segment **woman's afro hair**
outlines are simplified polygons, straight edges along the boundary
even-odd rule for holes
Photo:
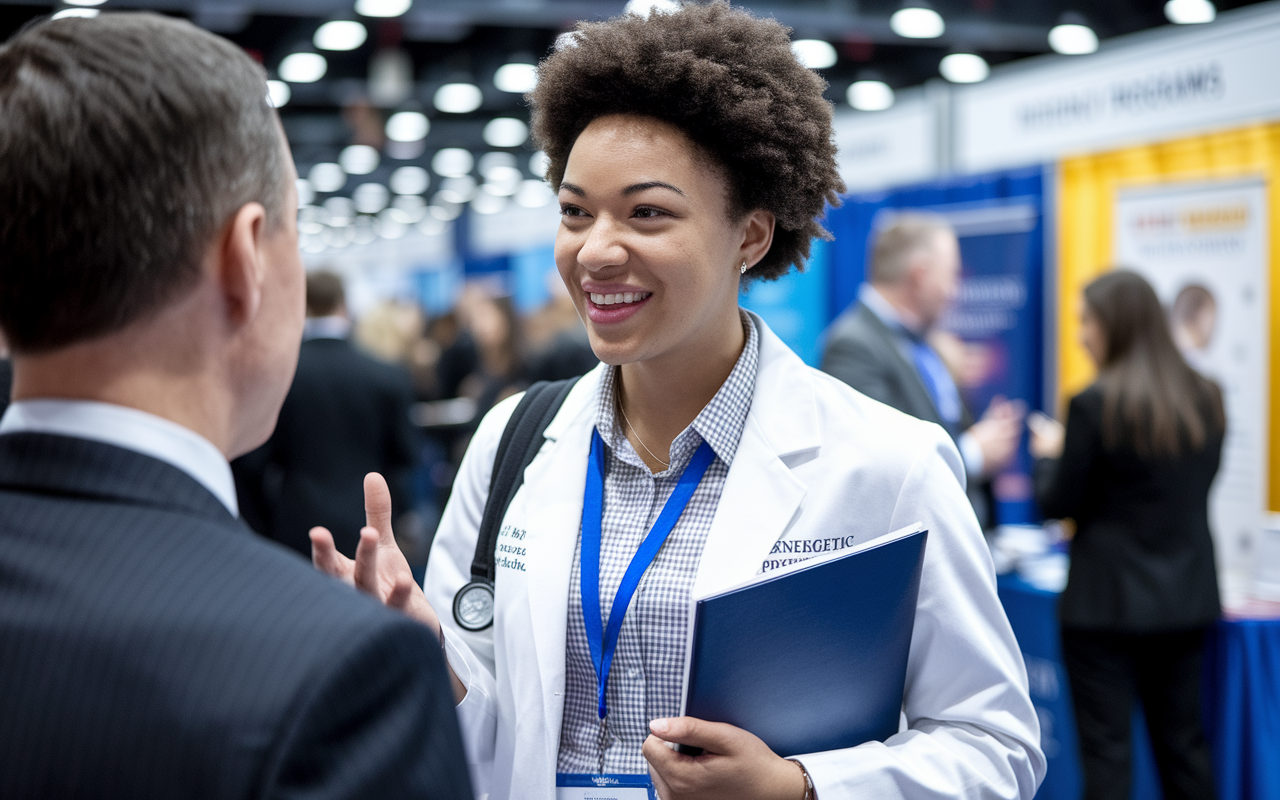
[[[835,206],[844,187],[837,173],[832,135],[832,105],[822,97],[826,84],[816,73],[802,66],[792,52],[788,29],[773,20],[760,19],[718,0],[706,5],[689,4],[672,13],[653,12],[647,17],[629,14],[603,22],[582,23],[562,40],[564,44],[540,64],[538,86],[529,94],[534,139],[548,156],[547,178],[557,191],[563,179],[567,160],[576,138],[594,119],[615,113],[657,118],[684,131],[726,175],[730,188],[730,214],[736,217],[758,208],[772,212],[777,220],[771,249],[748,275],[772,281],[788,273],[793,265],[803,269],[813,237],[832,238],[816,220],[827,204]]]

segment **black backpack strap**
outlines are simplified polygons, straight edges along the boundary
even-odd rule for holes
[[[491,476],[491,482],[479,529],[479,534],[471,568],[472,580],[485,582],[492,585],[496,574],[495,560],[497,539],[501,523],[512,500],[523,482],[525,470],[537,455],[544,441],[543,434],[579,378],[551,382],[539,382],[530,386],[509,419],[499,443]]]

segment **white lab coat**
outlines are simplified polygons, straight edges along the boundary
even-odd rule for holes
[[[920,520],[929,531],[905,688],[903,731],[884,741],[801,757],[822,800],[913,798],[1032,798],[1046,771],[1037,717],[1028,695],[1025,666],[996,593],[993,565],[963,488],[963,465],[950,439],[939,427],[909,417],[806,365],[753,314],[761,335],[761,355],[752,403],[692,588],[695,597],[732,586],[758,573],[779,539],[819,539],[853,535],[860,543]],[[603,365],[578,382],[545,432],[547,440],[530,466],[502,524],[494,626],[475,634],[455,627],[451,612],[455,592],[467,582],[499,437],[519,398],[506,399],[485,417],[465,455],[434,543],[425,580],[426,595],[443,619],[448,659],[468,691],[458,710],[477,796],[498,800],[552,800],[564,705],[566,632],[572,563],[579,531],[597,384]]]

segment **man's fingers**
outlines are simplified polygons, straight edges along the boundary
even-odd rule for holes
[[[354,571],[354,581],[356,588],[381,599],[379,595],[378,570],[378,552],[379,532],[369,526],[361,529],[359,542],[357,547]]]
[[[394,534],[392,528],[392,507],[390,494],[388,486],[383,476],[373,471],[365,476],[363,485],[365,499],[366,525],[376,530],[384,544],[394,544]]]
[[[385,603],[388,606],[405,612],[420,591],[414,580],[401,575],[395,582],[388,593]]]
[[[312,555],[313,563],[317,569],[331,576],[343,580],[349,584],[353,584],[353,572],[354,564],[337,550],[331,533],[324,527],[314,527],[309,532],[309,536],[312,546]]]
[[[729,754],[735,750],[734,746],[743,730],[727,724],[710,722],[691,717],[678,717],[653,720],[650,724],[650,730],[657,738],[670,742],[702,748],[709,753],[718,754]]]

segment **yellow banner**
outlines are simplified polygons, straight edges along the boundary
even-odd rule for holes
[[[1164,184],[1255,178],[1265,182],[1267,215],[1265,231],[1280,230],[1280,124],[1260,124],[1239,129],[1065,160],[1058,166],[1058,255],[1057,264],[1059,400],[1065,410],[1065,401],[1093,381],[1094,369],[1077,341],[1080,291],[1093,278],[1112,267],[1116,246],[1114,222],[1119,193]],[[1280,402],[1280,303],[1280,255],[1268,240],[1266,257],[1269,268],[1267,322],[1269,334],[1269,373],[1267,506],[1270,511],[1280,511]],[[1190,220],[1198,226],[1229,227],[1234,222],[1221,214],[1212,218]]]

